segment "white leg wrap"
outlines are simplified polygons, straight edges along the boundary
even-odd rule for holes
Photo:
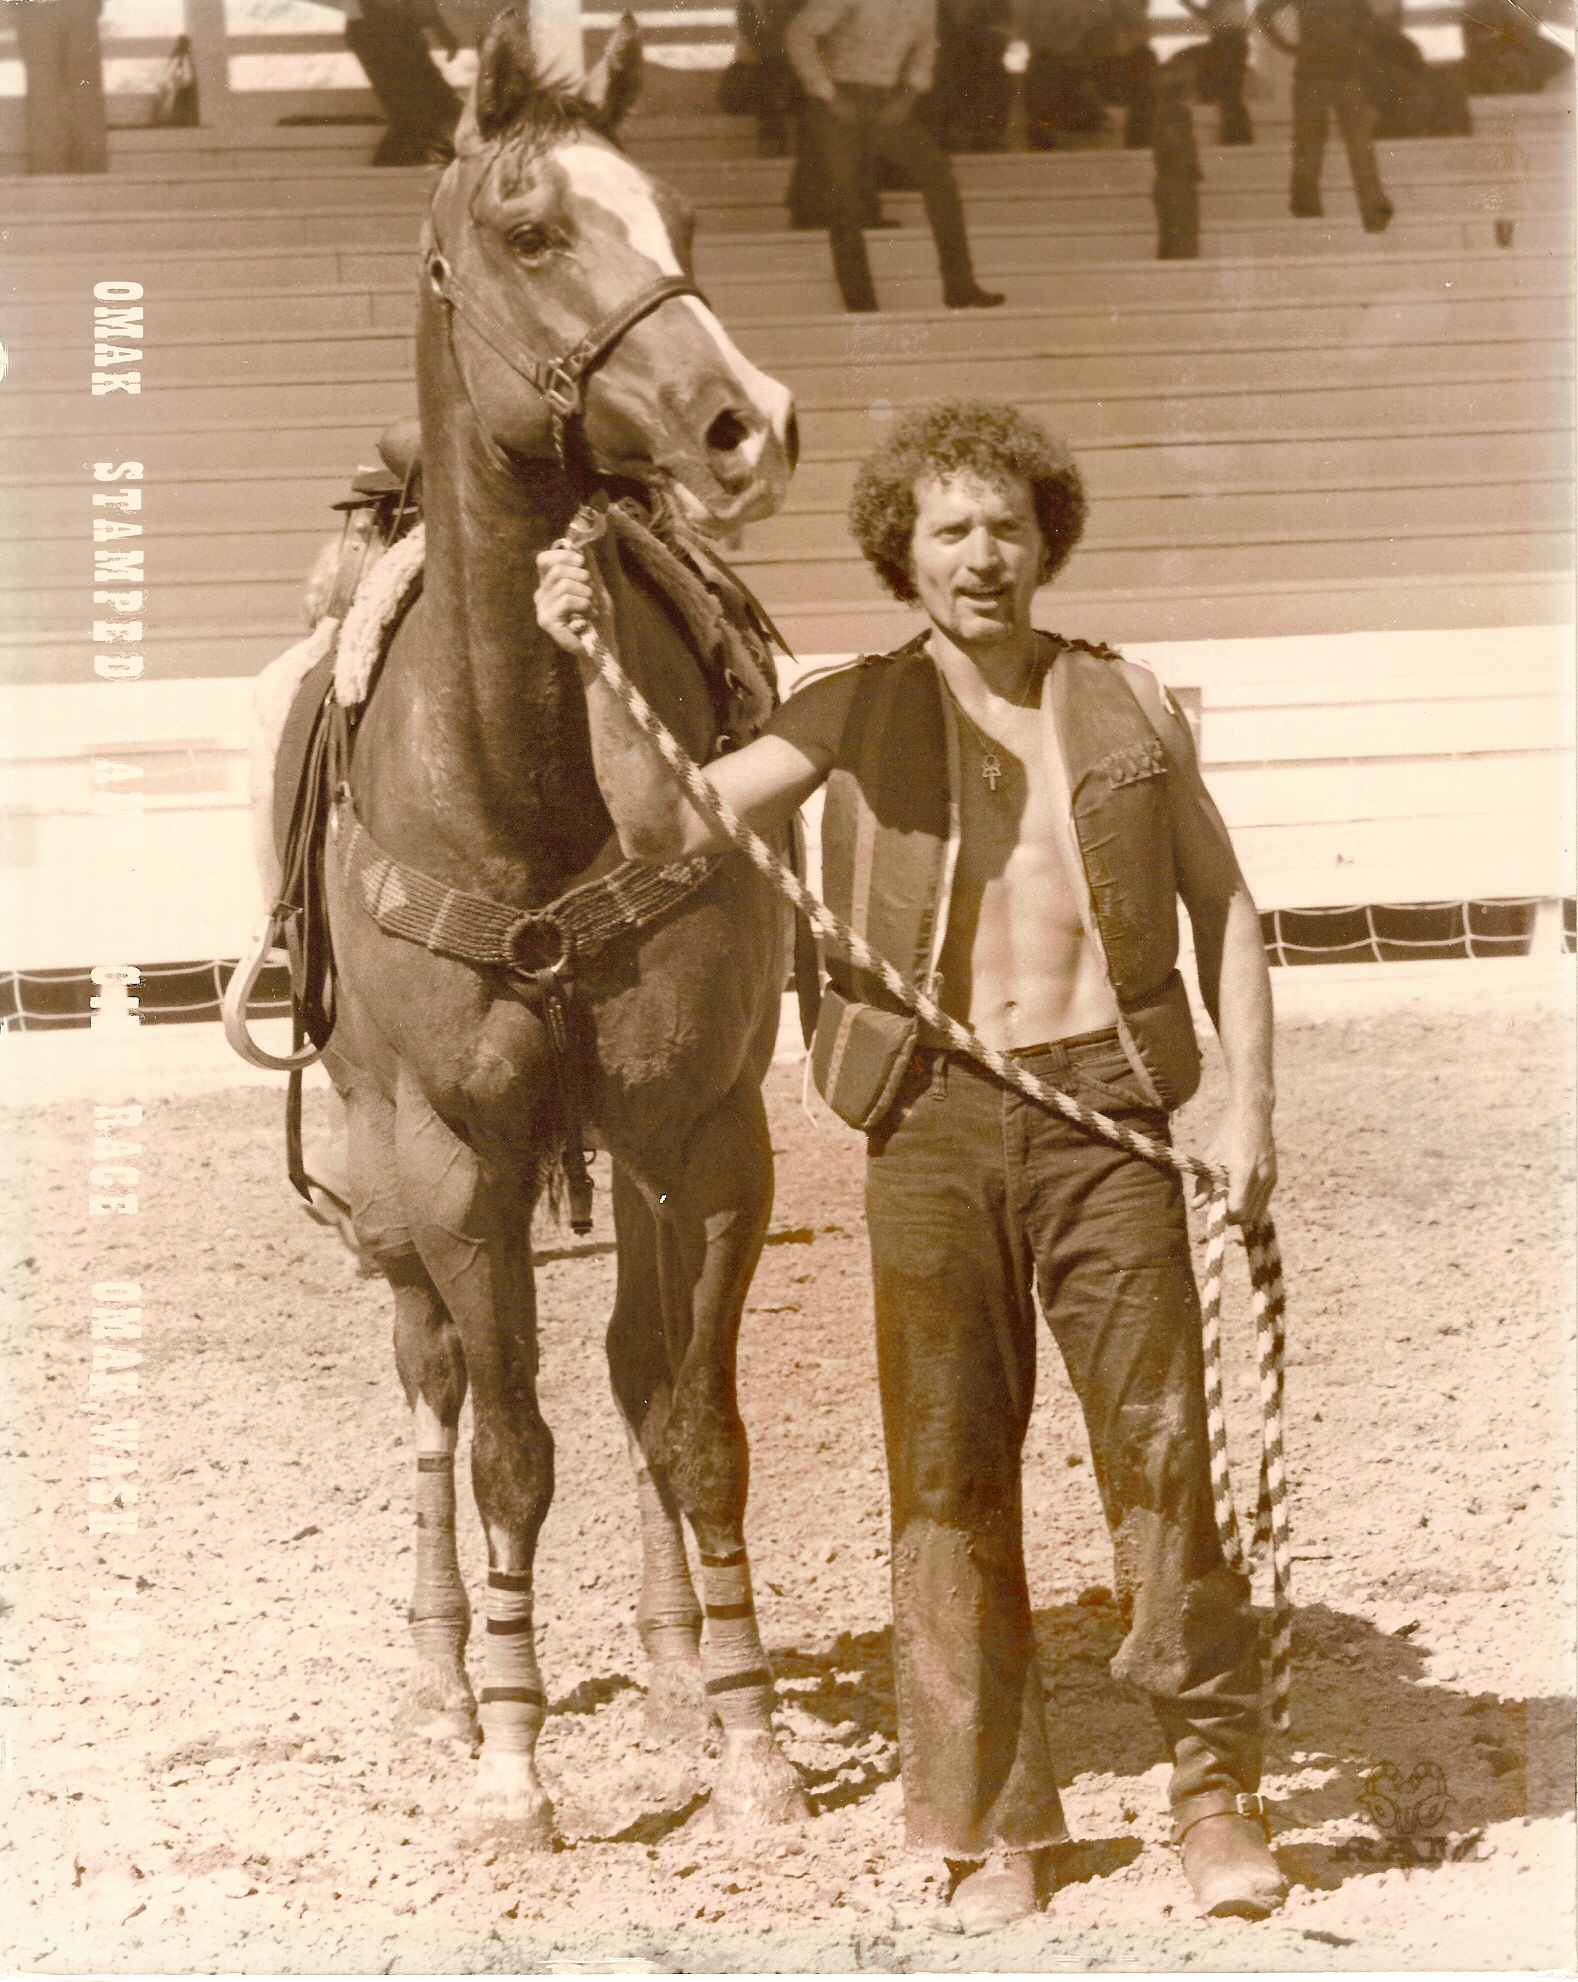
[[[774,1695],[772,1677],[760,1640],[746,1555],[743,1549],[726,1557],[700,1555],[701,1574],[707,1629],[706,1658],[706,1693],[726,1731],[769,1728]]]
[[[638,1630],[649,1656],[655,1660],[696,1657],[703,1614],[692,1584],[679,1522],[667,1507],[649,1470],[639,1467],[636,1477],[643,1552],[643,1577],[637,1615]]]
[[[545,1702],[535,1650],[532,1622],[532,1580],[531,1575],[494,1570],[488,1573],[485,1670],[479,1710],[486,1750],[532,1754],[544,1716]]]
[[[419,1653],[436,1660],[447,1660],[463,1651],[469,1632],[470,1607],[458,1566],[455,1538],[454,1453],[440,1451],[418,1453],[416,1496],[416,1571],[408,1619]]]

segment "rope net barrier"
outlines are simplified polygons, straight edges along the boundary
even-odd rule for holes
[[[1334,963],[1390,963],[1422,959],[1461,960],[1530,954],[1536,912],[1546,898],[1521,897],[1412,903],[1384,903],[1264,910],[1260,918],[1270,965],[1296,969]],[[0,1032],[31,1032],[86,1028],[92,1016],[89,1000],[99,992],[87,966],[56,969],[0,970]],[[236,966],[236,958],[211,958],[140,965],[140,1018],[154,1024],[218,1022],[221,997]],[[289,1016],[288,976],[283,967],[265,972],[250,1007],[255,1017]],[[1578,947],[1574,897],[1562,900],[1562,951],[1572,955]]]

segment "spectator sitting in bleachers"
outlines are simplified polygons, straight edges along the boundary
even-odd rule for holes
[[[1402,0],[1392,0],[1383,12],[1375,0],[1376,16],[1372,29],[1366,76],[1367,93],[1376,114],[1374,134],[1377,139],[1470,134],[1472,127],[1463,63],[1429,64],[1418,44],[1401,29]]]
[[[1544,11],[1537,0],[1525,5],[1522,0],[1466,0],[1462,13],[1467,91],[1472,94],[1539,93],[1558,75],[1572,70],[1573,56],[1540,30]],[[1566,19],[1571,20],[1571,7],[1563,9]]]
[[[1004,149],[1011,93],[1004,58],[1010,36],[1009,0],[938,0],[938,55],[933,89],[927,105],[927,121],[941,144],[950,152],[990,152]]]

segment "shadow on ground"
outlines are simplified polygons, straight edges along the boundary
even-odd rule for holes
[[[1340,1820],[1361,1819],[1375,1781],[1387,1790],[1398,1834],[1406,1838],[1411,1822],[1434,1836],[1464,1839],[1499,1821],[1564,1815],[1574,1809],[1574,1702],[1565,1696],[1512,1699],[1436,1686],[1424,1677],[1431,1646],[1413,1629],[1388,1635],[1363,1618],[1316,1603],[1295,1616],[1294,1732],[1267,1754],[1267,1775],[1301,1771],[1322,1778],[1316,1787],[1295,1789],[1274,1805],[1276,1829],[1295,1833]],[[1107,1668],[1122,1639],[1122,1624],[1115,1604],[1086,1602],[1042,1609],[1034,1618],[1046,1677],[1052,1740],[1061,1784],[1087,1773],[1138,1777],[1166,1758],[1147,1706],[1112,1679]],[[864,1736],[897,1737],[890,1631],[842,1634],[821,1654],[777,1648],[772,1661],[799,1709],[834,1726],[853,1721]],[[1301,1883],[1327,1888],[1377,1866],[1334,1846],[1291,1840],[1280,1849],[1289,1872]],[[892,1773],[885,1768],[865,1780],[812,1790],[819,1809],[862,1800]]]

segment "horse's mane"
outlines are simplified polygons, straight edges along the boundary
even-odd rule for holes
[[[616,27],[598,69],[604,79],[600,99],[577,88],[542,65],[525,10],[512,6],[495,17],[482,44],[474,101],[476,132],[485,143],[505,138],[532,149],[551,143],[575,128],[587,128],[609,138],[632,105],[641,85],[641,50],[636,24],[628,12]]]

